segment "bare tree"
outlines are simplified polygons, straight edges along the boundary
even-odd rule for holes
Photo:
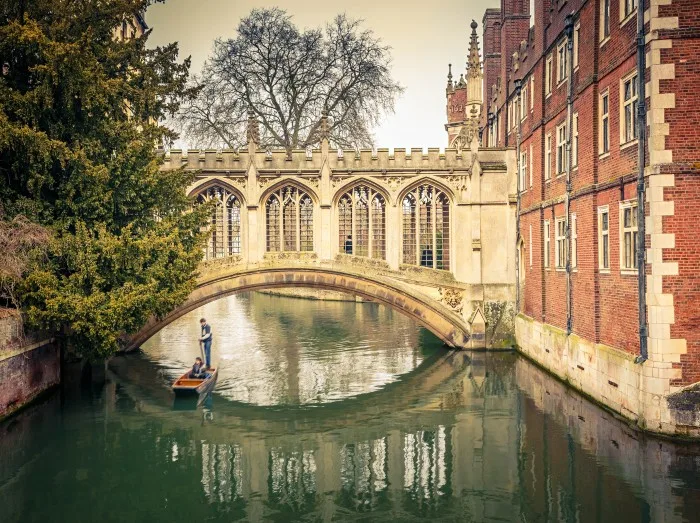
[[[395,100],[403,88],[392,79],[390,49],[370,30],[362,29],[360,21],[339,15],[323,29],[299,30],[284,10],[274,9],[256,9],[239,23],[237,38],[215,41],[213,52],[199,76],[194,80],[200,90],[199,95],[192,103],[183,107],[178,117],[183,133],[188,140],[210,147],[238,147],[245,139],[245,125],[248,108],[252,109],[261,125],[261,140],[264,145],[292,149],[318,144],[321,137],[321,117],[325,110],[329,117],[329,139],[337,146],[345,148],[366,147],[372,144],[372,129],[385,113],[393,113]]]
[[[33,262],[39,257],[43,257],[48,246],[50,235],[48,230],[20,215],[8,220],[4,218],[2,209],[0,205],[0,308],[8,306],[19,309],[20,305],[16,291],[17,286],[30,269]]]

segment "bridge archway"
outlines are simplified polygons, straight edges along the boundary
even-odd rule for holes
[[[185,314],[209,302],[241,292],[286,287],[303,287],[339,291],[363,297],[388,306],[411,318],[429,330],[451,348],[464,348],[468,346],[470,328],[462,317],[445,304],[430,297],[402,282],[379,276],[372,276],[331,267],[309,266],[296,266],[280,267],[276,266],[234,267],[204,274],[200,279],[196,288],[185,302],[162,319],[151,318],[141,330],[130,338],[127,350],[135,349],[168,324]]]

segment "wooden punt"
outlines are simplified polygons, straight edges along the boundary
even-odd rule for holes
[[[205,379],[193,379],[189,378],[190,371],[185,372],[184,374],[173,383],[172,388],[176,395],[176,396],[180,397],[200,395],[210,391],[214,388],[218,375],[218,367],[209,369],[209,377]]]

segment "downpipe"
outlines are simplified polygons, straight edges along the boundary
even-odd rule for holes
[[[516,190],[517,194],[516,201],[516,227],[515,250],[516,291],[516,315],[520,313],[520,304],[521,298],[520,293],[520,251],[519,247],[520,231],[520,221],[521,193],[523,189],[521,186],[521,172],[522,166],[520,165],[521,159],[521,119],[520,115],[522,110],[521,106],[522,102],[521,96],[522,82],[521,78],[514,80],[515,93],[517,97],[517,109],[515,117],[517,122],[516,151]]]
[[[572,275],[571,257],[572,253],[570,207],[572,188],[571,174],[573,155],[572,147],[573,127],[573,106],[574,86],[573,77],[574,73],[573,58],[573,28],[574,24],[573,17],[570,13],[565,20],[565,32],[567,37],[568,73],[567,116],[567,135],[566,152],[567,156],[566,175],[565,213],[566,227],[565,235],[566,249],[566,287],[567,335],[571,335],[573,328]]]
[[[637,192],[637,223],[638,227],[637,244],[638,292],[639,328],[639,354],[635,359],[635,363],[640,364],[644,363],[648,358],[647,335],[648,337],[646,307],[646,243],[645,220],[645,162],[646,140],[646,104],[645,83],[646,61],[646,50],[644,26],[645,1],[641,0],[638,4],[637,11],[637,70],[638,92],[637,126],[638,134],[638,169]]]

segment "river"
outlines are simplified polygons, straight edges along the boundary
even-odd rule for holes
[[[700,448],[646,437],[587,401],[516,353],[448,352],[435,337],[405,317],[377,304],[302,300],[251,293],[218,300],[180,318],[148,341],[141,352],[112,359],[104,382],[68,377],[60,390],[0,425],[0,521],[326,521],[537,521],[600,522],[698,521],[700,510]],[[199,353],[196,341],[199,317],[205,316],[214,328],[213,359],[221,370],[215,393],[197,402],[175,402],[168,386]]]

